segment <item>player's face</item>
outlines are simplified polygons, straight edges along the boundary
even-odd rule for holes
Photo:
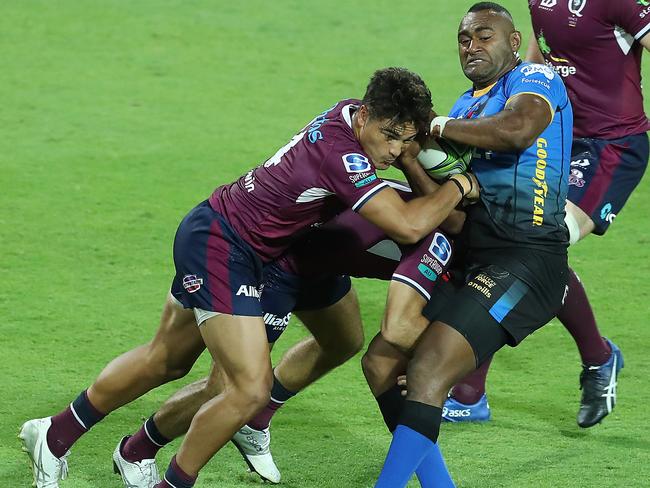
[[[483,88],[495,82],[505,73],[514,67],[518,60],[514,53],[518,50],[521,40],[520,33],[514,30],[514,26],[506,17],[488,10],[469,13],[463,19],[459,27],[458,38],[459,55],[462,68],[465,74],[474,84],[476,88]]]
[[[355,132],[364,151],[371,159],[376,169],[381,170],[386,169],[407,149],[409,145],[415,138],[417,134],[417,130],[412,122],[398,125],[394,124],[388,119],[371,118],[365,106],[362,106],[358,111],[357,118],[357,129]]]

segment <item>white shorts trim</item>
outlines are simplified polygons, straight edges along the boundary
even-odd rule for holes
[[[222,314],[218,312],[208,311],[198,308],[193,308],[197,324],[197,326],[201,326],[205,321],[211,318]]]

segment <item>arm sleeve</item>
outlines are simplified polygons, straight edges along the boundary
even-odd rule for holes
[[[638,41],[650,31],[650,1],[644,0],[616,0],[609,3],[610,8],[611,22],[615,25],[619,26]]]
[[[357,212],[369,200],[380,191],[389,185],[377,176],[376,171],[368,156],[356,148],[350,148],[350,152],[333,149],[323,161],[320,174],[324,187],[336,195],[347,206]]]
[[[557,108],[563,108],[567,101],[567,94],[563,84],[559,77],[554,70],[544,65],[531,63],[524,63],[514,70],[507,80],[505,88],[505,93],[507,98],[506,105],[515,97],[522,94],[531,94],[539,96],[547,102],[553,118]]]

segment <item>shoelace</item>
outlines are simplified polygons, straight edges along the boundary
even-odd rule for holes
[[[586,397],[600,397],[600,393],[605,387],[599,384],[601,381],[600,374],[601,366],[583,366],[583,369],[580,375],[580,389],[584,391]],[[606,379],[602,380],[606,382]]]
[[[39,454],[38,461],[33,463],[37,471],[37,480],[44,483],[45,488],[48,486],[57,487],[59,479],[66,479],[68,474],[68,465],[67,458],[71,451],[67,451],[62,457],[57,459],[56,464],[57,462],[58,477],[56,473],[53,480],[45,471],[42,465],[42,461],[43,453],[42,454],[43,445],[41,445],[41,451]]]
[[[151,459],[147,459],[140,462],[130,463],[137,466],[140,472],[147,483],[147,484],[152,486],[156,483],[158,483],[161,481],[158,475],[155,464],[155,460]],[[123,481],[126,483],[125,488],[139,488],[143,485],[139,484],[133,484],[128,480],[123,477]]]
[[[258,452],[262,452],[268,449],[270,442],[270,437],[265,431],[260,431],[263,441],[261,442],[258,441],[255,434],[251,434],[246,436],[246,438],[253,446]]]

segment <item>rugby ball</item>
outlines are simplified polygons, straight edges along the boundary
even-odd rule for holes
[[[451,175],[465,172],[468,168],[473,154],[473,148],[469,146],[464,145],[440,138],[430,138],[419,153],[417,159],[420,164],[431,177],[437,180],[441,180],[446,178]]]

